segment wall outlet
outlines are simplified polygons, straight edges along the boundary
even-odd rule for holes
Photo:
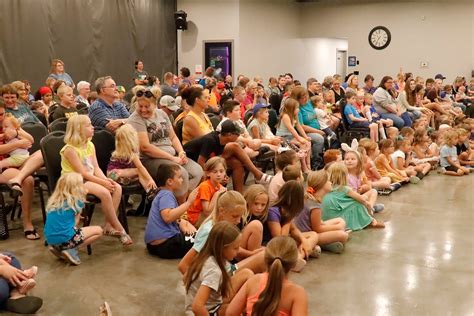
[[[427,68],[429,64],[429,63],[425,61],[421,61],[423,62],[420,62],[420,67],[423,68]]]

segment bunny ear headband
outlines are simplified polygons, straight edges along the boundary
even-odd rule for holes
[[[354,138],[352,141],[350,148],[346,143],[342,143],[341,146],[341,147],[344,151],[345,152],[354,152],[358,153],[358,144],[359,146],[357,139]]]

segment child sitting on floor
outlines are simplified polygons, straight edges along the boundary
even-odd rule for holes
[[[299,165],[299,160],[297,156],[295,151],[291,150],[286,150],[277,154],[275,160],[275,167],[277,172],[270,182],[268,189],[270,204],[271,206],[275,202],[278,196],[278,192],[285,182],[283,178],[282,172],[285,167],[289,165]]]
[[[474,167],[474,151],[471,150],[468,139],[469,133],[469,131],[464,128],[459,128],[457,129],[458,135],[458,143],[456,144],[457,152],[459,158],[460,164],[469,168],[470,167]]]
[[[405,173],[401,172],[394,167],[391,157],[395,150],[394,143],[391,139],[381,140],[379,144],[380,153],[374,160],[377,170],[382,177],[388,176],[391,179],[392,183],[396,183],[409,182],[410,180]]]
[[[185,203],[178,205],[174,192],[178,190],[182,187],[183,181],[181,169],[178,165],[167,164],[163,164],[158,167],[156,179],[159,187],[156,197],[153,200],[145,229],[144,238],[147,249],[150,254],[158,256],[165,259],[174,259],[181,258],[192,248],[194,240],[192,236],[196,233],[196,228],[186,220],[181,218],[182,216],[194,201],[198,192],[198,188],[194,189],[188,197]]]
[[[430,139],[427,132],[426,128],[417,128],[415,132],[413,144],[413,154],[412,161],[416,164],[425,163],[427,162],[434,166],[438,163],[439,159],[439,155],[434,154],[429,147],[429,143]]]
[[[464,167],[459,163],[459,159],[457,154],[456,145],[459,139],[457,130],[451,129],[446,131],[445,131],[443,136],[444,140],[443,141],[444,143],[440,150],[440,165],[442,169],[442,173],[448,175],[457,176],[461,176],[469,174],[469,169]]]
[[[62,175],[57,182],[55,190],[48,201],[47,210],[47,217],[44,232],[47,241],[50,246],[49,249],[51,253],[61,259],[64,259],[75,266],[81,264],[78,252],[78,247],[88,245],[95,241],[102,236],[104,230],[99,226],[88,226],[80,228],[78,226],[80,219],[81,212],[85,204],[87,191],[83,183],[83,177],[79,174],[74,172],[70,172]]]
[[[205,219],[209,216],[213,209],[215,201],[213,198],[219,191],[225,190],[221,184],[221,181],[226,177],[226,161],[221,157],[213,157],[205,163],[204,170],[208,179],[200,184],[198,187],[198,193],[187,211],[187,218],[189,222],[197,228],[198,228]]]
[[[431,169],[431,164],[425,162],[421,162],[417,165],[412,165],[412,148],[410,139],[402,139],[397,140],[395,144],[396,151],[390,155],[393,163],[394,168],[400,171],[405,173],[410,179],[410,183],[418,183]]]

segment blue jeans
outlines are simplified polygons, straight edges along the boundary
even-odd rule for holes
[[[413,123],[410,115],[409,112],[405,112],[401,114],[401,117],[404,122],[404,126],[407,127],[411,127]]]
[[[415,111],[408,111],[409,114],[412,120],[413,121],[414,121],[420,118],[421,116],[421,112],[417,110],[413,110]]]
[[[384,119],[391,119],[393,122],[394,126],[398,128],[399,129],[403,128],[405,125],[405,120],[393,113],[380,113],[380,117]]]
[[[0,277],[0,305],[1,307],[10,296],[10,292],[11,290],[10,285],[7,280],[2,277]],[[17,258],[12,254],[8,252],[0,252],[4,255],[11,257],[11,266],[12,266],[18,269],[21,269],[21,265]]]
[[[311,148],[312,152],[311,163],[311,169],[314,170],[318,170],[323,168],[324,164],[322,155],[324,147],[324,138],[322,135],[315,133],[307,133],[307,136],[311,138]]]

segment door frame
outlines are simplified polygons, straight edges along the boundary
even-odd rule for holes
[[[344,73],[343,78],[347,75],[348,69],[348,59],[347,61],[348,56],[347,53],[348,55],[347,49],[342,49],[336,48],[336,73],[338,73],[337,70],[338,70],[337,63],[338,53],[344,53],[345,57],[343,60],[344,68]]]
[[[206,44],[211,43],[230,43],[231,47],[230,53],[231,55],[230,71],[230,75],[234,78],[234,50],[234,40],[230,39],[226,40],[203,40],[202,51],[202,56],[203,74],[204,75],[206,67]]]

